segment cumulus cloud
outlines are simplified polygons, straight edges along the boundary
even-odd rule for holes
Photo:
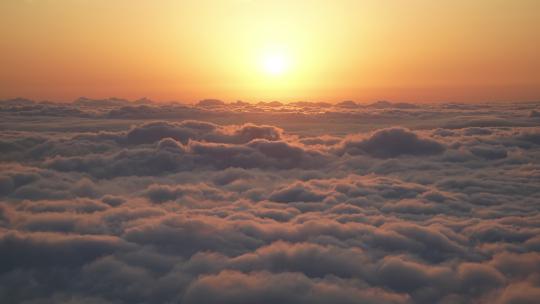
[[[335,104],[300,102],[291,104],[203,101],[196,105],[174,103],[158,104],[146,99],[131,101],[115,98],[96,100],[82,98],[71,104],[42,103],[21,99],[0,101],[0,303],[431,303],[536,303],[540,292],[540,133],[535,104],[480,105],[474,104],[413,105],[383,101],[366,106],[352,101]]]
[[[233,272],[223,272],[216,275],[200,278],[189,287],[183,300],[187,303],[251,303],[255,302],[260,303],[326,303],[330,302],[341,303],[406,303],[406,296],[394,294],[376,289],[364,289],[343,283],[338,280],[321,280],[313,281],[298,273],[290,273],[270,274],[265,272],[248,274]]]
[[[365,153],[374,157],[387,158],[396,157],[402,155],[415,155],[420,156],[440,154],[445,150],[444,145],[434,140],[420,137],[415,133],[403,128],[387,128],[389,129],[378,130],[369,137],[361,139],[349,139],[344,141],[342,151],[354,155]]]
[[[217,143],[246,143],[254,139],[280,140],[282,130],[278,128],[270,126],[259,126],[252,124],[247,124],[235,127],[222,127],[209,122],[197,121],[188,121],[190,120],[179,123],[157,122],[145,124],[131,129],[126,135],[125,141],[129,144],[142,144],[153,143],[165,138],[172,138],[185,144],[190,140],[207,141]]]

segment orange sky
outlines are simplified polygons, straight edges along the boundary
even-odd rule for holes
[[[205,98],[219,98],[225,100],[338,101],[349,99],[365,102],[383,99],[414,102],[429,101],[514,101],[540,100],[540,1],[536,0],[373,1],[361,0],[151,0],[1,0],[0,9],[0,98],[23,97],[68,101],[80,96],[99,98],[113,96],[129,98],[147,97],[158,100],[194,101]],[[277,75],[265,69],[265,62],[276,53],[287,63]]]

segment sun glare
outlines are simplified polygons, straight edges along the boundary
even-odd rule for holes
[[[289,67],[290,63],[288,59],[284,54],[275,52],[277,53],[273,53],[265,54],[262,59],[262,67],[264,72],[269,75],[274,76],[278,76],[282,75],[286,73]]]

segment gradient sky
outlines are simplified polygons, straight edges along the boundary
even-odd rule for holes
[[[338,101],[349,99],[364,102],[382,99],[413,102],[432,101],[523,101],[540,100],[540,0],[421,1],[315,0],[193,0],[1,0],[0,6],[0,98],[22,97],[66,101],[82,96],[97,98],[113,96],[129,98],[147,97],[158,100],[194,101],[205,98],[219,98],[225,100]],[[278,53],[288,64],[283,74],[273,75],[264,70],[265,60]]]

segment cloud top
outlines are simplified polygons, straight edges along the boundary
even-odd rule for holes
[[[470,104],[417,105],[381,102],[366,106],[351,101],[336,105],[303,102],[294,104],[268,103],[255,104],[206,102],[195,106],[138,101],[82,99],[73,104],[40,103],[19,99],[0,104],[0,303],[466,303],[536,303],[539,296],[540,250],[540,131],[537,118],[529,113],[539,106],[535,104],[498,105]]]

